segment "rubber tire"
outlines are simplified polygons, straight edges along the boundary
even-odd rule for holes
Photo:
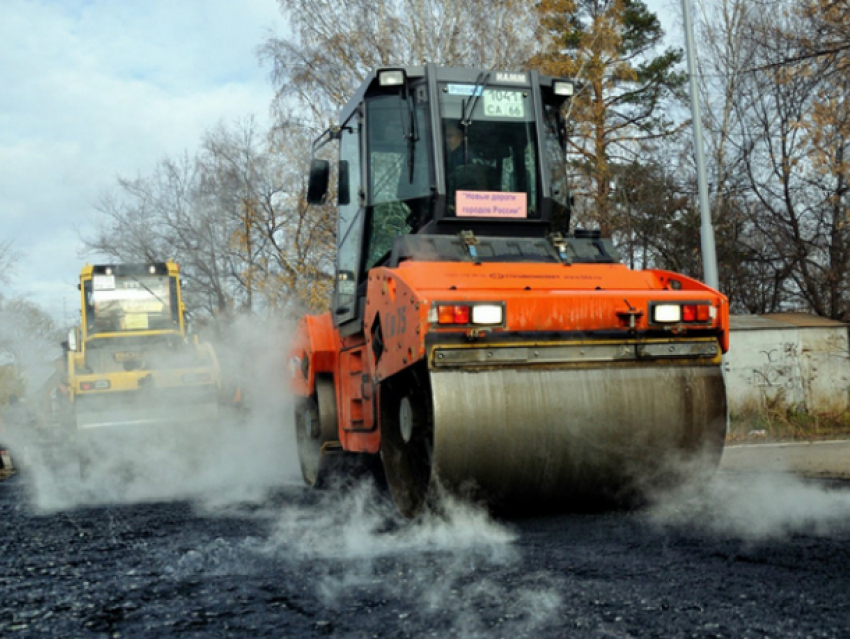
[[[335,390],[332,377],[327,375],[318,375],[315,381],[315,392],[313,396],[300,402],[295,408],[295,423],[299,460],[303,479],[308,486],[320,488],[327,480],[329,473],[329,463],[324,448],[325,444],[338,440],[338,423]]]

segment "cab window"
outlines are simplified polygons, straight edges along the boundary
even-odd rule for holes
[[[390,252],[393,237],[411,232],[415,216],[425,207],[425,201],[431,194],[432,174],[429,150],[429,121],[425,85],[412,90],[408,96],[394,95],[374,96],[367,101],[367,113],[369,182],[368,197],[370,206],[366,236],[367,248],[365,265],[367,269],[379,263]]]

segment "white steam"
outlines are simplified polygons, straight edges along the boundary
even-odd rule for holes
[[[399,606],[399,628],[413,615],[432,615],[451,624],[450,635],[467,638],[494,637],[494,623],[498,628],[497,636],[526,636],[555,619],[562,604],[555,577],[547,573],[530,575],[523,570],[521,555],[514,544],[517,535],[512,529],[493,520],[484,509],[445,496],[439,514],[427,513],[411,521],[401,519],[385,492],[381,494],[369,480],[352,487],[321,493],[316,504],[283,506],[265,552],[311,566],[315,591],[326,608],[339,611],[364,596]],[[516,571],[518,577],[514,581],[503,577]]]
[[[219,506],[234,502],[262,500],[270,489],[300,480],[292,419],[292,398],[287,387],[286,355],[290,330],[285,326],[268,329],[247,320],[230,332],[227,344],[215,348],[225,374],[242,388],[244,403],[240,412],[225,406],[218,419],[199,419],[192,406],[176,398],[167,409],[173,424],[166,432],[141,425],[122,426],[120,434],[109,428],[90,430],[94,435],[87,444],[91,454],[81,470],[77,449],[84,440],[58,424],[42,423],[38,429],[21,430],[7,438],[19,468],[24,473],[34,506],[41,510],[66,509],[82,504],[125,503],[188,498]]]
[[[779,540],[798,533],[825,536],[850,527],[850,493],[798,478],[788,473],[767,472],[750,472],[746,473],[720,473],[709,483],[703,486],[690,486],[668,494],[646,513],[650,521],[661,526],[694,527],[711,535],[754,542]]]
[[[351,559],[401,555],[414,549],[420,552],[465,551],[487,552],[495,562],[512,559],[511,543],[517,538],[511,530],[494,522],[484,510],[448,497],[444,500],[442,516],[428,515],[399,524],[400,518],[387,495],[379,492],[372,481],[364,481],[354,486],[320,492],[318,503],[286,506],[282,511],[270,543],[290,556],[332,558],[341,556]]]

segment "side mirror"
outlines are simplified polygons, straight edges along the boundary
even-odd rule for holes
[[[63,344],[68,351],[78,352],[77,329],[75,328],[71,328],[68,333],[67,340]]]
[[[307,200],[309,204],[323,204],[326,199],[329,181],[330,165],[328,161],[324,160],[313,159],[311,162],[308,188],[307,193]]]

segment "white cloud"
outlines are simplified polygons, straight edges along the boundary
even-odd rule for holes
[[[24,255],[11,289],[3,294],[24,294],[63,321],[62,308],[76,308],[75,278],[83,262],[77,231],[88,232],[96,215],[94,205],[105,190],[113,187],[117,175],[132,176],[149,173],[161,158],[195,150],[204,131],[219,121],[230,121],[252,114],[266,119],[273,90],[256,56],[256,49],[280,20],[276,0],[141,0],[4,0],[0,28],[0,204],[0,241],[10,238]]]

